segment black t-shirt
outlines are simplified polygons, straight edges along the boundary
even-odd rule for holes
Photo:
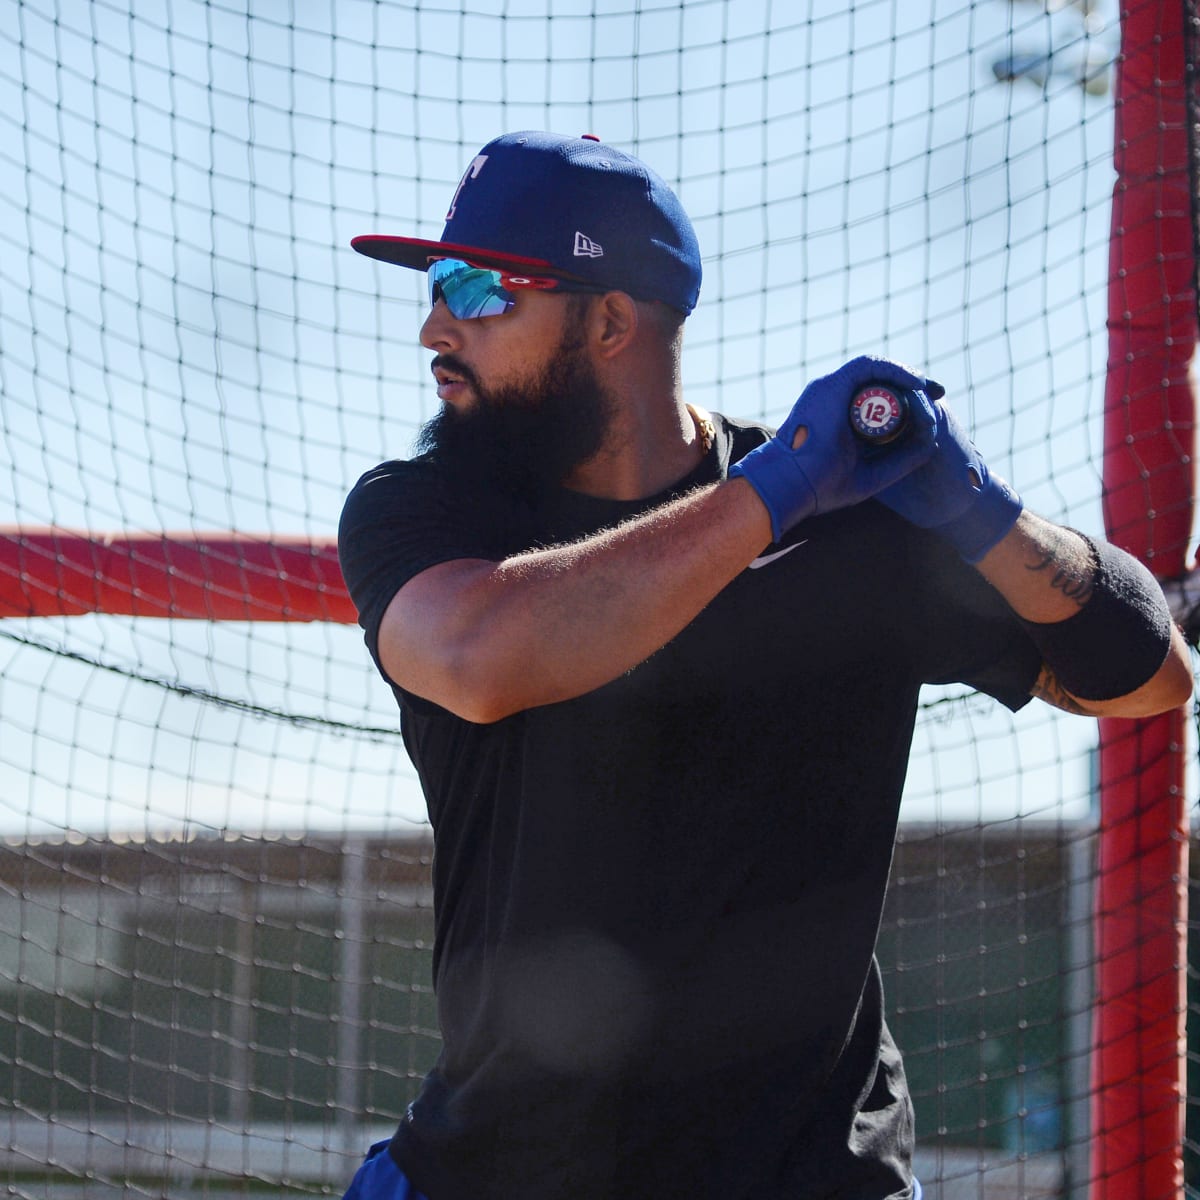
[[[435,982],[444,1050],[392,1142],[391,1151],[416,1187],[435,1200],[560,1200],[862,1198],[909,1195],[913,1119],[899,1056],[887,1032],[874,952],[920,685],[961,680],[1018,709],[1035,681],[1040,659],[1000,596],[941,543],[873,502],[803,522],[735,579],[666,647],[611,683],[573,700],[530,709],[489,725],[472,724],[395,686],[406,745],[421,779],[435,835]],[[341,563],[373,656],[381,615],[399,587],[424,568],[460,557],[492,558],[585,536],[714,479],[767,435],[763,426],[716,417],[717,438],[703,464],[667,494],[628,504],[559,490],[534,507],[455,478],[433,458],[385,463],[362,478],[346,502],[340,532]]]

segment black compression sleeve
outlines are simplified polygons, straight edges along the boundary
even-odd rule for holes
[[[1129,694],[1148,681],[1165,661],[1170,645],[1172,618],[1162,591],[1151,573],[1135,558],[1108,543],[1089,540],[1096,566],[1092,592],[1080,612],[1063,621],[1047,624],[1024,621],[1024,625],[1060,684],[1075,697],[1085,700],[1109,700]]]

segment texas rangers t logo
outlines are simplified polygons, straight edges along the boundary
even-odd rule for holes
[[[453,219],[459,198],[462,191],[469,179],[477,178],[489,156],[480,154],[475,156],[464,173],[456,190],[445,218],[448,221]]]

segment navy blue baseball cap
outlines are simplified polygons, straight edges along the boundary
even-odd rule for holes
[[[452,199],[440,240],[366,234],[352,239],[353,249],[369,257],[423,271],[437,258],[462,258],[475,265],[521,274],[546,276],[599,288],[624,291],[638,299],[661,301],[687,315],[696,306],[702,275],[697,236],[674,191],[643,162],[588,135],[574,138],[533,131],[506,134],[485,145],[469,164]]]

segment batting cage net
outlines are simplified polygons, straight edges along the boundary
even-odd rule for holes
[[[1196,319],[1188,143],[1195,15],[1180,0],[1059,0],[445,0],[271,4],[248,0],[11,0],[0,6],[0,966],[0,1177],[11,1197],[341,1192],[369,1141],[389,1134],[438,1049],[431,989],[431,839],[391,695],[371,667],[338,573],[333,538],[346,490],[380,459],[405,456],[437,401],[417,331],[427,304],[424,278],[355,256],[350,238],[375,231],[435,237],[466,162],[500,131],[593,133],[646,159],[678,192],[697,226],[706,278],[685,338],[685,391],[697,405],[778,421],[807,381],[866,351],[919,363],[941,382],[991,464],[1047,517],[1120,540],[1168,580],[1184,577],[1191,527],[1191,357]],[[928,1197],[1181,1196],[1185,1166],[1183,887],[1191,812],[1190,721],[1097,724],[1033,704],[1015,716],[958,687],[924,693],[880,949],[889,1014],[916,1100],[919,1174]]]

